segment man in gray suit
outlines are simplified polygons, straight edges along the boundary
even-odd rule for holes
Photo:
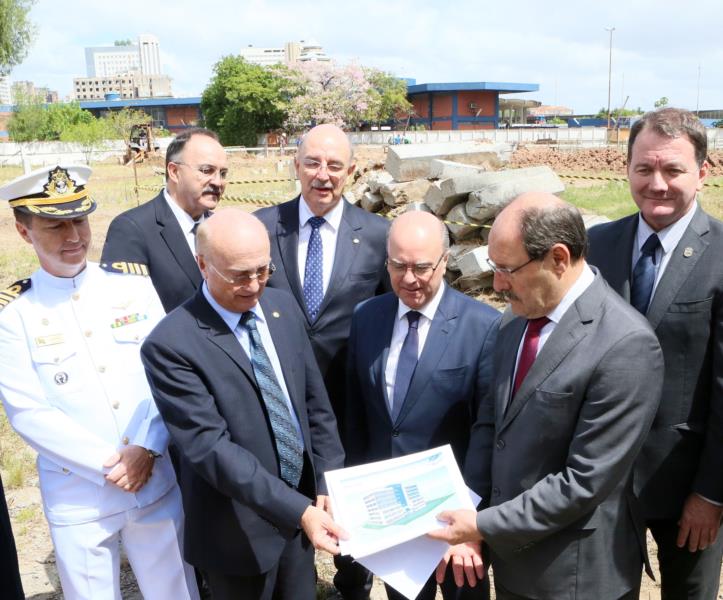
[[[579,211],[548,194],[531,193],[518,197],[496,219],[489,237],[490,264],[494,270],[494,288],[509,298],[511,311],[503,317],[495,351],[494,372],[489,411],[481,411],[470,442],[465,469],[468,483],[483,493],[482,511],[462,510],[443,512],[437,517],[448,525],[430,535],[454,544],[485,542],[490,554],[498,600],[620,599],[637,597],[644,554],[642,529],[637,522],[630,472],[657,409],[661,390],[662,354],[656,338],[646,321],[624,301],[586,263],[587,236]],[[457,580],[465,573],[471,580],[484,575],[479,559],[470,554],[475,545],[465,547],[464,567],[455,563]]]
[[[717,599],[723,550],[723,537],[719,533],[723,501],[723,224],[705,213],[695,201],[708,171],[706,130],[694,114],[673,107],[645,114],[631,129],[628,151],[628,172],[631,193],[640,213],[590,230],[590,260],[618,293],[642,312],[655,330],[665,358],[665,375],[660,408],[634,470],[635,490],[641,500],[647,524],[657,542],[663,600],[693,599],[704,600]]]

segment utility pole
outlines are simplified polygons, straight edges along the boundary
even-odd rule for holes
[[[612,54],[612,37],[615,27],[605,28],[605,30],[609,32],[609,59],[608,82],[608,92],[607,115],[607,129],[610,129],[611,117],[611,76]]]

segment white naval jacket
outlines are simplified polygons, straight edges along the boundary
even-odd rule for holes
[[[38,454],[37,464],[45,513],[50,524],[61,525],[82,523],[153,503],[167,493],[175,483],[175,476],[167,454],[168,433],[153,401],[139,354],[141,344],[165,312],[148,277],[107,272],[95,263],[88,263],[86,269],[74,278],[57,278],[40,269],[30,277],[31,285],[0,310],[0,390],[10,424]],[[124,444],[138,445],[164,455],[156,459],[151,478],[139,492],[132,495],[105,481],[104,475],[111,470],[101,465]]]

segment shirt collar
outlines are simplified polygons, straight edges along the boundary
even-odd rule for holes
[[[165,199],[178,222],[184,234],[190,233],[195,223],[194,219],[184,210],[180,207],[170,195],[167,190],[167,188],[163,188],[163,194]],[[198,221],[203,221],[203,215]]]
[[[335,232],[339,229],[344,207],[344,199],[343,196],[334,208],[323,216],[327,224],[331,226]],[[311,217],[315,216],[309,208],[307,203],[302,195],[299,202],[299,221],[300,227],[309,226],[307,222]]]
[[[405,304],[400,300],[398,301],[397,320],[401,320],[410,311],[415,310],[431,321],[432,321],[436,313],[438,307],[445,292],[446,284],[443,282],[432,299],[424,306],[418,309],[412,309]]]
[[[217,302],[208,289],[206,281],[204,281],[202,285],[202,292],[204,296],[213,309],[216,311],[232,332],[236,329],[242,316],[242,313],[233,312],[223,307]],[[263,313],[259,303],[258,303],[249,310],[253,313],[258,321],[265,321]]]
[[[79,288],[85,279],[89,270],[87,261],[85,267],[76,275],[72,277],[59,277],[51,274],[42,268],[37,270],[33,277],[37,282],[52,288],[63,290],[70,290]]]
[[[559,304],[546,316],[557,325],[565,313],[570,307],[594,281],[595,274],[585,262],[582,272],[578,278],[563,297]]]
[[[638,253],[640,253],[643,245],[651,234],[657,233],[661,245],[665,254],[675,249],[693,218],[698,206],[696,199],[686,214],[670,225],[657,232],[652,229],[642,217],[640,212],[638,216],[638,226],[636,240]]]

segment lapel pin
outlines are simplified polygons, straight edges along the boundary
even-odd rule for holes
[[[274,318],[278,318],[280,317],[280,313],[276,311],[274,311],[273,310],[272,315]]]
[[[360,242],[361,241],[357,238],[353,238],[353,240],[352,240],[354,244],[359,244]]]
[[[687,258],[691,257],[693,254],[693,248],[691,247],[686,247],[683,252],[683,256]]]

